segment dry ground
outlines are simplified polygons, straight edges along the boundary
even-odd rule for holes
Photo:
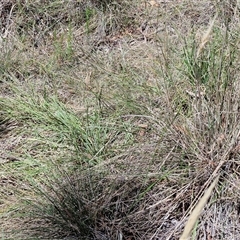
[[[240,239],[239,216],[239,136],[240,132],[239,119],[239,79],[239,7],[238,1],[177,0],[153,1],[142,0],[104,1],[33,1],[1,0],[0,5],[0,164],[0,239],[120,239],[179,239],[188,218],[196,204],[215,177],[219,175],[219,181],[192,232],[192,239]],[[212,29],[208,28],[215,16],[215,20]]]

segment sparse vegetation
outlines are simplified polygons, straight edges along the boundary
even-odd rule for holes
[[[141,0],[127,1],[94,0],[66,1],[31,1],[5,0],[0,3],[0,153],[0,240],[23,239],[94,239],[98,240],[123,239],[180,239],[217,239],[240,239],[239,216],[239,195],[240,120],[239,106],[240,72],[239,65],[240,57],[239,3],[235,1],[156,1]],[[189,215],[196,222],[182,235]],[[195,208],[200,200],[204,199],[199,208]]]

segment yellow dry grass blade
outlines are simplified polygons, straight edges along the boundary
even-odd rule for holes
[[[191,232],[199,217],[210,196],[214,188],[218,182],[219,176],[220,175],[218,175],[213,182],[206,191],[202,198],[200,200],[195,208],[192,212],[186,224],[182,235],[180,238],[180,240],[189,240],[191,235]]]
[[[210,38],[210,36],[214,25],[215,19],[216,21],[217,13],[214,18],[210,24],[207,30],[204,35],[203,35],[201,39],[201,43],[199,45],[197,52],[197,58],[198,58],[203,49],[209,40]]]

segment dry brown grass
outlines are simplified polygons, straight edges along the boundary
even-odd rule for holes
[[[193,239],[240,239],[240,230],[238,225],[239,211],[239,95],[239,6],[231,1],[126,1],[46,1],[42,2],[5,0],[0,5],[1,26],[0,51],[0,188],[0,239],[107,239],[179,239],[189,216],[215,177],[219,175],[219,180],[191,233]],[[207,41],[200,41],[207,30],[211,30],[207,36]],[[216,15],[214,25],[208,26]]]

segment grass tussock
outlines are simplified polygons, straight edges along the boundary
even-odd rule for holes
[[[186,0],[165,2],[151,1],[46,1],[42,2],[5,0],[0,8],[1,23],[0,52],[0,217],[0,239],[96,239],[100,240],[119,239],[179,239],[182,234],[182,239],[238,239],[240,235],[237,219],[239,214],[238,198],[239,186],[238,174],[239,158],[239,56],[239,3],[232,1],[215,2],[211,1],[194,2]]]

